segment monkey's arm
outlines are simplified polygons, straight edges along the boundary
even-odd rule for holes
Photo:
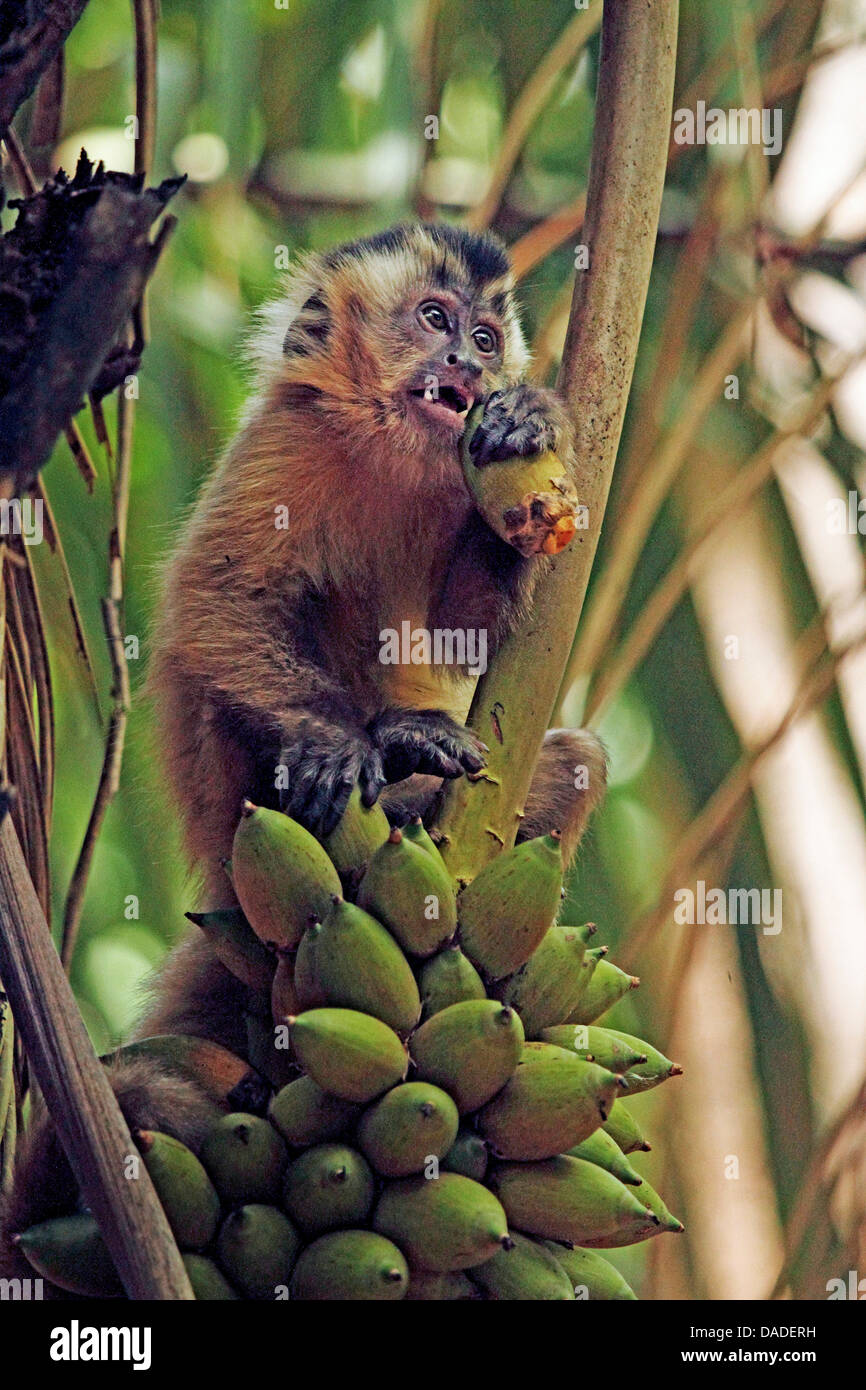
[[[529,609],[538,579],[547,566],[539,557],[525,557],[491,531],[477,510],[471,513],[458,536],[438,609],[442,626],[459,626],[487,632],[489,646],[493,651]],[[565,408],[555,392],[526,383],[493,392],[486,401],[483,417],[470,442],[470,451],[479,466],[515,456],[529,456],[553,449],[567,470],[573,474],[572,432]]]
[[[241,797],[279,793],[280,808],[318,833],[328,833],[336,825],[357,782],[365,804],[373,804],[383,787],[416,771],[450,778],[483,765],[475,740],[456,725],[410,728],[397,712],[361,708],[328,668],[316,638],[322,622],[322,598],[298,576],[270,591],[246,590],[213,562],[207,574],[198,555],[188,575],[181,562],[172,579],[163,633],[153,674],[166,750],[166,765],[184,810],[192,856],[214,863],[228,854]]]

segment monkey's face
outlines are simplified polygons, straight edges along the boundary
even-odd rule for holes
[[[462,435],[469,410],[475,401],[488,393],[502,373],[504,333],[502,324],[490,307],[456,291],[437,290],[413,296],[401,312],[399,327],[407,348],[403,360],[405,374],[397,390],[398,403],[417,427],[437,439],[454,442]]]

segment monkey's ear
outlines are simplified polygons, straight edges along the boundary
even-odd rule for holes
[[[327,342],[332,326],[331,314],[321,289],[317,289],[306,299],[297,315],[290,324],[283,342],[283,351],[286,356],[297,357],[305,357],[324,347]]]

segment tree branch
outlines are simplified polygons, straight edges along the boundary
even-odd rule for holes
[[[41,75],[56,57],[87,5],[87,0],[48,0],[42,17],[27,28],[15,30],[0,50],[0,138],[2,138],[15,113],[34,90]]]
[[[589,513],[589,527],[554,561],[533,613],[503,645],[477,689],[468,721],[491,748],[486,778],[452,782],[445,791],[440,826],[446,838],[442,850],[455,877],[469,880],[501,847],[514,842],[538,751],[551,714],[580,613],[599,536],[631,382],[651,269],[666,162],[674,78],[678,8],[676,0],[647,0],[639,5],[606,4],[603,17],[597,109],[584,234],[590,255],[590,268],[577,277],[559,384],[574,422],[579,494]]]
[[[3,467],[16,473],[19,490],[29,482],[48,457],[57,437],[99,375],[105,361],[106,349],[114,343],[153,270],[174,219],[166,217],[153,243],[148,231],[179,183],[172,179],[160,188],[141,191],[107,182],[78,232],[64,267],[64,285],[40,320],[38,334],[24,366],[0,403],[0,436],[4,441]]]

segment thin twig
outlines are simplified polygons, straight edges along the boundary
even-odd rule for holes
[[[809,663],[794,698],[778,724],[753,747],[745,752],[685,831],[667,874],[655,906],[646,913],[630,928],[620,948],[624,966],[636,957],[649,936],[664,920],[670,910],[673,891],[693,878],[696,866],[712,844],[722,837],[749,801],[754,773],[766,757],[783,739],[796,722],[819,706],[834,688],[839,667],[850,656],[866,647],[866,631],[835,652],[829,651],[825,642],[817,660]],[[823,622],[805,634],[805,642],[811,645],[822,628]]]
[[[534,125],[544,108],[561,74],[583,49],[599,27],[602,16],[602,0],[592,0],[590,6],[573,17],[542,59],[521,90],[510,113],[484,196],[478,205],[470,211],[467,222],[472,230],[483,230],[493,222],[511,175]]]
[[[594,671],[609,642],[635,567],[656,515],[677,475],[686,462],[689,450],[708,413],[719,399],[725,379],[742,359],[747,343],[747,330],[754,311],[754,303],[746,300],[733,315],[709,356],[704,361],[692,386],[688,399],[669,434],[664,439],[638,480],[627,512],[613,536],[610,552],[568,661],[560,695],[560,703],[574,682],[582,675]]]
[[[574,200],[533,227],[509,249],[515,277],[518,282],[569,238],[581,231],[586,213],[586,193],[581,193]]]
[[[131,469],[133,425],[132,403],[121,389],[118,398],[117,470],[113,483],[113,523],[109,541],[109,595],[102,603],[102,612],[113,677],[112,694],[113,705],[106,738],[102,767],[95,797],[82,845],[70,884],[65,905],[61,951],[62,962],[68,971],[73,957],[90,872],[98,838],[108,809],[119,787],[130,699],[129,677],[123,641],[123,562],[125,546]]]
[[[430,116],[436,116],[440,109],[439,68],[438,54],[439,24],[444,0],[426,0],[422,18],[419,39],[414,56],[415,89],[419,94],[415,115],[415,119],[422,128]],[[424,138],[421,147],[421,156],[417,173],[413,205],[418,216],[424,220],[434,215],[435,207],[426,194],[426,176],[435,146],[435,140]]]
[[[597,723],[605,710],[640,664],[692,581],[696,564],[727,527],[738,518],[773,474],[780,453],[793,438],[808,434],[814,429],[846,374],[864,357],[859,353],[842,372],[822,384],[795,424],[775,432],[737,473],[723,493],[708,507],[688,543],[643,606],[633,625],[615,653],[597,670],[588,696],[584,717],[589,722]]]
[[[557,210],[540,222],[514,244],[512,254],[517,280],[523,278],[557,248],[580,231],[585,213],[585,197],[581,194],[565,207]],[[731,55],[726,44],[718,51],[685,92],[676,96],[675,108],[693,108],[698,99],[704,99],[719,88],[731,65]],[[819,61],[849,44],[817,49],[772,74],[766,84],[764,102],[779,98],[794,89],[805,76],[813,61]],[[760,19],[759,31],[763,32],[788,1],[776,0]],[[690,147],[676,142],[671,133],[668,155],[668,168],[675,164]]]
[[[84,663],[89,691],[92,697],[96,719],[101,728],[103,720],[97,683],[84,625],[64,548],[45,486],[44,480],[41,476],[36,482],[35,497],[43,503],[43,520],[45,539],[59,564],[78,655]]]
[[[783,1294],[802,1246],[815,1222],[821,1219],[822,1196],[826,1199],[829,1163],[837,1144],[847,1127],[853,1123],[862,1127],[863,1117],[866,1112],[866,1080],[864,1080],[848,1105],[822,1137],[814,1153],[807,1173],[802,1182],[786,1226],[786,1258],[775,1285],[767,1298],[772,1299],[780,1298]]]
[[[627,505],[636,479],[642,475],[653,450],[657,447],[669,391],[680,378],[683,362],[697,311],[703,295],[719,229],[720,201],[729,176],[729,167],[724,165],[710,171],[705,182],[700,205],[672,276],[654,364],[648,383],[632,406],[633,412],[624,453],[618,464],[620,511]]]
[[[124,647],[124,559],[128,516],[135,406],[123,387],[118,390],[118,430],[116,471],[112,481],[113,523],[109,539],[109,593],[102,603],[102,614],[112,673],[112,711],[107,732],[100,776],[85,835],[66,898],[61,949],[62,964],[69,970],[73,958],[90,873],[97,843],[107,811],[119,788],[130,702],[129,674]],[[156,0],[133,0],[136,42],[136,115],[135,172],[144,174],[153,163],[156,132]],[[145,333],[146,306],[143,295],[136,309],[142,339]]]
[[[133,0],[133,11],[135,35],[136,115],[136,138],[134,146],[134,172],[144,175],[152,174],[155,155],[157,124],[157,42],[158,0]],[[143,350],[148,334],[148,316],[146,290],[145,286],[134,314],[139,340],[139,351]]]

